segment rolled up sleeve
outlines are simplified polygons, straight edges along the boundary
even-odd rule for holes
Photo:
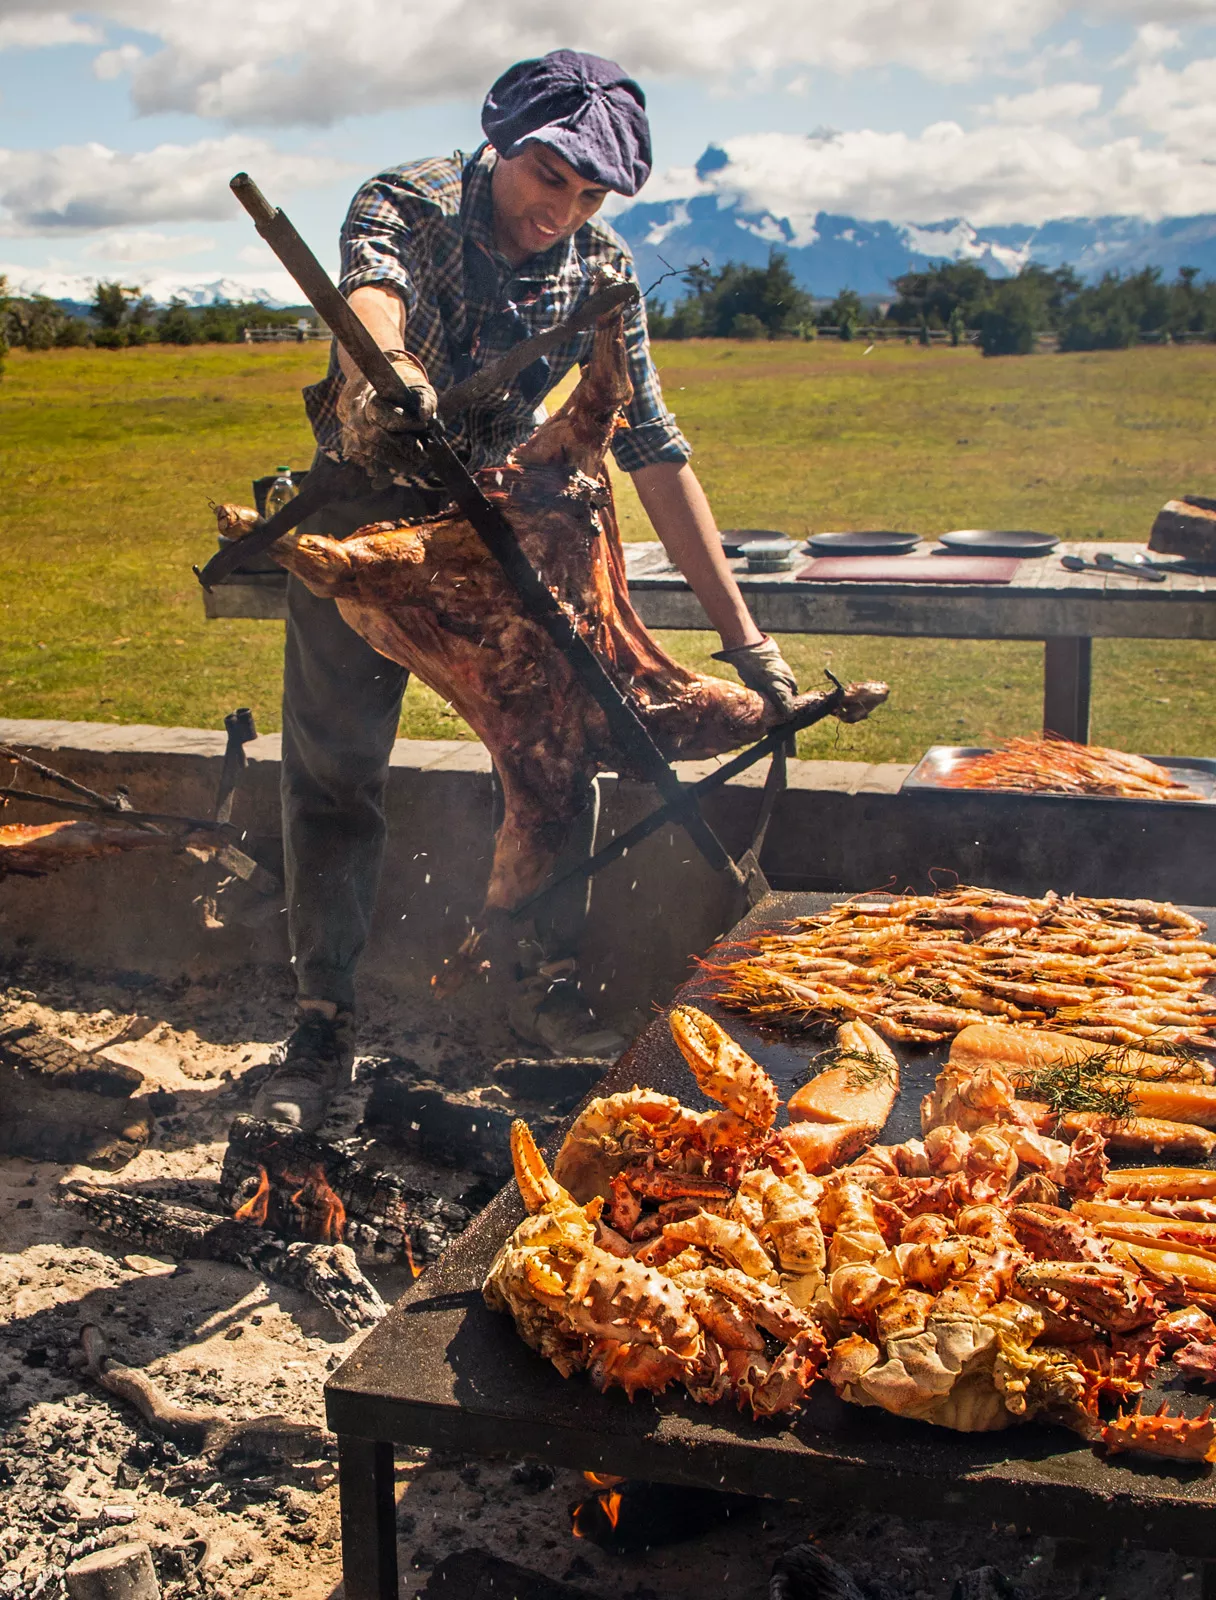
[[[693,450],[678,427],[675,417],[665,406],[658,374],[651,355],[644,300],[626,317],[625,334],[630,376],[633,384],[633,397],[625,413],[626,427],[616,432],[611,447],[618,467],[627,473],[660,463],[683,464],[690,459]],[[631,262],[626,274],[632,278]]]
[[[364,185],[355,195],[342,228],[340,239],[340,289],[345,297],[358,287],[374,284],[394,289],[403,300],[408,317],[418,303],[418,291],[408,266],[414,234],[410,216],[409,196],[381,177]]]

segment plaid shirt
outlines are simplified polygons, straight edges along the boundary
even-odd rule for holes
[[[592,218],[570,238],[514,267],[494,247],[490,180],[498,155],[485,145],[475,155],[417,161],[388,170],[365,184],[354,198],[341,233],[341,291],[347,295],[365,283],[392,287],[402,298],[406,316],[405,347],[422,362],[435,389],[441,393],[497,359],[523,339],[570,316],[588,296],[593,269],[605,264],[633,280],[637,277],[627,245],[605,224]],[[537,406],[571,368],[590,359],[594,330],[575,334],[512,380],[506,399],[466,410],[448,424],[450,443],[472,469],[498,465],[534,431]],[[625,334],[634,395],[611,445],[619,467],[628,472],[659,462],[684,463],[692,452],[664,403],[649,348],[644,303],[626,313]],[[335,410],[343,379],[333,350],[326,379],[304,391],[305,406],[320,448],[333,456],[340,454],[340,428]]]

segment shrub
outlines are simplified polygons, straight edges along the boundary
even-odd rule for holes
[[[730,262],[716,272],[706,264],[691,267],[683,276],[690,293],[678,301],[670,315],[649,310],[653,336],[669,338],[708,337],[794,337],[813,312],[810,297],[800,289],[784,256],[774,249],[765,268],[749,267]],[[761,333],[752,330],[752,322],[760,323]],[[736,324],[749,331],[735,333]]]
[[[1031,354],[1035,349],[1036,337],[1043,313],[1040,297],[1018,277],[998,285],[991,302],[978,316],[979,342],[984,355],[988,357]]]
[[[83,318],[68,317],[57,331],[54,341],[56,347],[63,348],[92,346],[94,342],[94,331]]]
[[[162,342],[179,345],[189,345],[196,341],[196,323],[184,301],[175,297],[157,319],[157,335]]]
[[[733,318],[730,328],[730,334],[731,338],[748,340],[764,338],[769,331],[759,317],[751,313],[739,313]]]

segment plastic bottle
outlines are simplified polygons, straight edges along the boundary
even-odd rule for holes
[[[299,492],[292,479],[291,471],[288,466],[280,466],[277,470],[277,474],[267,493],[265,518],[270,519],[291,499]]]

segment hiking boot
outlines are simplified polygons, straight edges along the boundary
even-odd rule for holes
[[[256,1096],[250,1112],[256,1117],[289,1125],[309,1134],[322,1124],[332,1100],[352,1082],[354,1057],[354,1018],[350,1011],[336,1010],[332,1019],[319,1010],[302,1007],[297,1013],[297,1021],[283,1048],[282,1058]]]
[[[514,1032],[529,1044],[542,1046],[556,1056],[617,1059],[628,1042],[624,1035],[601,1024],[583,999],[579,990],[577,965],[572,960],[543,964],[534,975],[522,981],[508,1007],[508,1021]]]

